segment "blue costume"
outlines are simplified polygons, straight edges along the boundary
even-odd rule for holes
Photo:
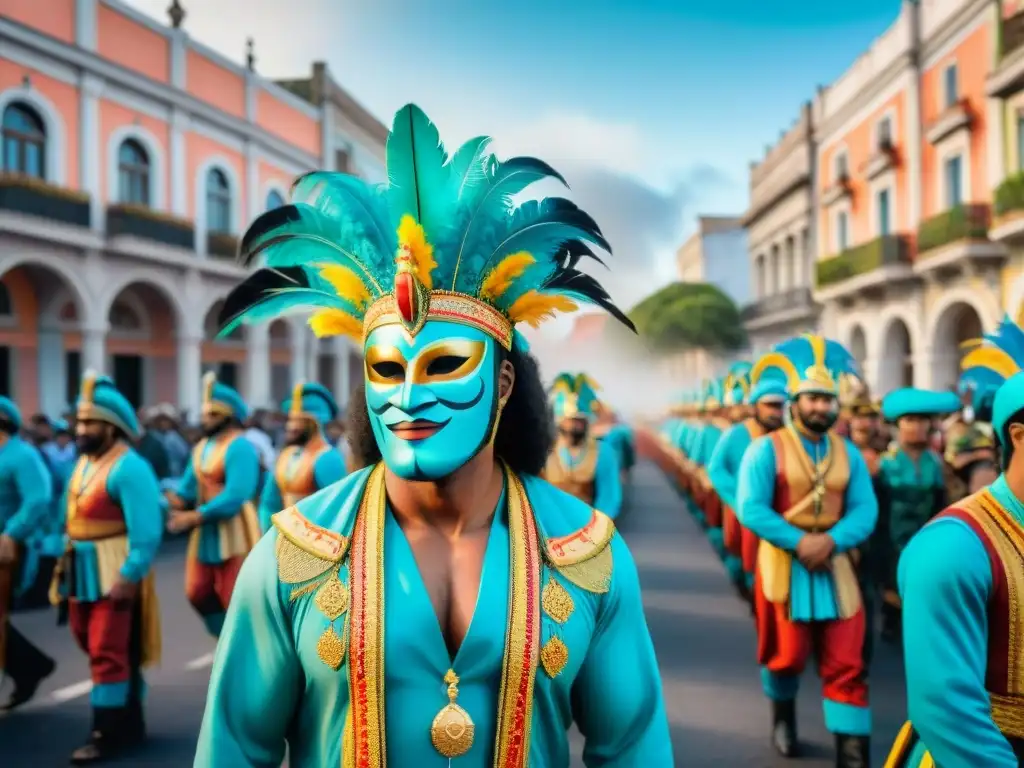
[[[340,451],[328,443],[322,432],[323,425],[337,418],[339,410],[333,395],[321,384],[301,381],[295,387],[291,398],[283,404],[282,409],[288,416],[290,422],[295,422],[303,428],[301,441],[288,446],[279,455],[273,471],[267,473],[261,495],[259,513],[261,528],[264,532],[270,528],[272,515],[344,477],[345,473],[345,461]]]
[[[866,463],[854,445],[825,427],[815,429],[801,421],[798,410],[804,397],[811,405],[825,397],[838,412],[838,375],[854,367],[852,356],[837,342],[810,335],[785,341],[757,362],[751,375],[756,379],[772,368],[784,376],[794,400],[789,425],[755,441],[742,457],[737,498],[739,520],[760,538],[755,588],[758,649],[765,694],[772,700],[775,719],[773,739],[779,752],[790,757],[797,748],[794,702],[799,676],[812,652],[816,652],[822,684],[826,727],[836,735],[839,766],[862,765],[867,756],[871,722],[863,655],[865,614],[855,568],[856,548],[869,537],[877,520],[877,505]],[[826,566],[809,570],[796,558],[797,545],[808,535],[829,537],[832,549]]]
[[[0,396],[0,431],[4,437],[0,445],[0,534],[13,543],[13,560],[0,564],[0,671],[12,678],[16,688],[3,709],[11,709],[29,700],[40,680],[53,672],[54,662],[10,624],[10,611],[18,579],[19,566],[23,566],[27,542],[33,534],[46,532],[52,525],[52,486],[47,469],[39,452],[18,436],[23,423],[20,411],[12,401]]]
[[[142,706],[145,692],[141,668],[159,663],[161,651],[159,610],[152,564],[162,542],[163,524],[159,483],[151,465],[130,446],[141,435],[134,409],[109,377],[85,374],[76,408],[80,432],[87,425],[108,425],[113,428],[108,439],[99,439],[94,450],[83,449],[65,489],[60,508],[67,539],[67,551],[56,571],[51,598],[57,604],[66,602],[72,633],[89,660],[92,684],[93,729],[89,742],[72,755],[72,763],[91,762],[144,737]],[[133,596],[126,600],[111,593],[121,582],[134,585]]]
[[[221,332],[302,309],[315,310],[309,322],[318,335],[348,334],[364,349],[366,414],[381,459],[274,516],[273,526],[243,566],[217,649],[195,766],[278,766],[288,745],[292,768],[409,766],[483,768],[551,768],[568,764],[568,727],[574,719],[586,739],[585,759],[591,766],[673,766],[673,758],[657,663],[644,618],[636,567],[610,517],[527,472],[474,459],[523,455],[509,428],[544,416],[515,396],[528,365],[517,323],[536,324],[583,301],[602,305],[631,327],[597,282],[574,268],[591,244],[608,248],[595,223],[572,203],[558,198],[512,206],[511,199],[535,180],[560,177],[542,161],[523,157],[501,162],[488,152],[486,138],[471,139],[449,158],[431,121],[411,104],[397,113],[387,145],[388,186],[380,190],[345,174],[311,173],[294,183],[291,204],[262,215],[250,228],[240,246],[245,263],[264,262],[225,302]],[[432,604],[429,574],[416,566],[422,541],[408,536],[389,489],[442,481],[461,470],[486,468],[497,487],[473,620],[461,640],[446,609]],[[624,657],[630,660],[628,676],[609,674]],[[465,588],[452,572],[453,591]],[[533,456],[538,471],[547,456]]]
[[[1014,494],[1003,474],[990,486],[958,502],[927,524],[909,543],[899,563],[899,585],[904,617],[903,643],[905,651],[909,720],[895,742],[887,766],[914,768],[936,765],[945,768],[1016,768],[1024,757],[1024,692],[1019,645],[1023,618],[1018,605],[1024,582],[1024,502]],[[992,425],[1005,451],[1014,416],[1024,405],[1024,333],[1008,318],[962,361],[963,379],[984,386],[985,381],[1002,380],[992,404]],[[1009,471],[1017,471],[1018,451],[1014,451]]]
[[[622,505],[622,482],[618,454],[613,444],[595,439],[589,432],[596,415],[598,401],[595,384],[584,374],[563,373],[556,378],[551,390],[552,410],[561,435],[548,459],[543,477],[554,485],[600,510],[614,520],[618,515]],[[569,436],[572,422],[581,422],[576,443]]]
[[[756,554],[756,541],[750,542],[752,535],[748,528],[746,534],[748,541],[744,542],[744,530],[736,513],[739,470],[743,456],[754,440],[768,433],[755,417],[751,416],[731,426],[718,441],[708,466],[708,476],[725,508],[724,516],[726,525],[731,525],[730,516],[740,529],[724,536],[727,553],[725,564],[731,579],[748,591],[753,589]],[[787,398],[786,383],[783,379],[769,377],[757,382],[749,382],[749,370],[742,373],[733,370],[734,386],[730,388],[730,399],[754,406],[761,401],[777,400],[784,403]],[[738,540],[733,541],[733,535],[737,536]]]

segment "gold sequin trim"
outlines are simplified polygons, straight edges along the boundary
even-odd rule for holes
[[[1005,737],[1018,739],[1024,738],[1024,697],[1018,696],[1009,696],[989,693],[993,721]]]
[[[311,523],[294,507],[290,507],[272,516],[272,521],[279,534],[279,539],[283,537],[301,550],[310,555],[332,563],[337,563],[344,559],[348,549],[349,542],[347,537]]]
[[[348,610],[349,602],[349,593],[347,587],[341,582],[336,573],[332,574],[317,591],[314,600],[316,606],[331,623],[339,618]]]
[[[564,642],[557,636],[552,636],[541,649],[540,657],[541,663],[546,673],[553,678],[558,676],[564,668],[569,659],[568,649]]]
[[[470,295],[447,291],[436,290],[430,292],[426,318],[454,322],[476,328],[494,338],[507,349],[511,349],[513,336],[513,325],[509,319],[496,308]],[[393,324],[402,324],[401,317],[395,306],[394,296],[388,293],[373,303],[366,312],[364,318],[363,341],[378,326]]]
[[[279,580],[285,584],[300,584],[322,576],[334,567],[334,563],[319,557],[301,548],[284,536],[279,536],[276,545],[276,554]]]
[[[603,550],[589,559],[576,564],[560,566],[556,566],[558,573],[570,582],[584,590],[598,594],[603,594],[608,592],[610,588],[613,565],[612,553],[610,546],[606,546]]]
[[[574,611],[575,607],[573,599],[567,590],[551,575],[542,592],[542,606],[545,613],[553,620],[559,624],[564,624],[570,617]]]

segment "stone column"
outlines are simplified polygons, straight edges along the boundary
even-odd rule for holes
[[[246,331],[247,358],[244,382],[247,400],[252,407],[271,407],[271,373],[269,339],[269,327],[265,324],[256,326],[247,326]]]
[[[309,335],[301,323],[296,322],[291,325],[292,352],[290,376],[292,387],[298,380],[309,378],[307,371],[308,363],[308,347]]]
[[[79,164],[80,188],[90,196],[90,206],[91,228],[97,232],[105,232],[105,211],[101,178],[100,159],[103,155],[101,148],[98,99],[103,89],[103,81],[90,74],[83,74],[80,81],[79,152]],[[116,178],[107,183],[116,184]]]
[[[201,402],[202,370],[201,363],[203,337],[191,334],[183,334],[178,337],[177,361],[178,365],[178,374],[179,408],[183,414],[187,414],[189,422],[196,422],[200,416]]]
[[[186,170],[186,144],[185,137],[189,122],[187,115],[175,106],[171,112],[170,129],[170,144],[168,156],[171,195],[170,206],[173,215],[186,220],[189,216],[188,207],[188,182]]]
[[[81,333],[82,339],[81,355],[83,372],[90,370],[100,373],[107,373],[105,340],[108,330],[107,326],[93,326],[84,328]]]
[[[39,329],[37,340],[37,360],[39,368],[39,387],[38,398],[40,410],[53,418],[62,414],[68,405],[66,357],[64,353],[63,332],[57,327],[43,327]]]

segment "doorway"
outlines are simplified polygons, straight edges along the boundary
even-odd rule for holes
[[[142,405],[144,396],[143,363],[141,356],[135,355],[113,355],[113,377],[115,385],[119,391],[129,402],[136,410]]]

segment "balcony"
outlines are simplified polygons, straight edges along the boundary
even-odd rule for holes
[[[1024,85],[1024,10],[1002,20],[1000,31],[1002,47],[1000,60],[997,66],[987,77],[987,95],[997,97],[1006,97],[1019,91]]]
[[[234,260],[237,254],[239,242],[237,237],[228,233],[214,232],[208,232],[206,240],[207,242],[207,254],[212,257],[219,259],[230,260]]]
[[[926,129],[925,136],[930,144],[935,145],[962,130],[969,130],[973,121],[973,117],[966,102],[961,100],[943,111]]]
[[[915,261],[914,271],[919,274],[943,271],[959,273],[985,264],[998,265],[1005,258],[1006,252],[1004,246],[989,239],[989,228],[991,220],[991,207],[985,204],[967,204],[954,207],[922,222],[919,228],[917,237],[918,257]]]
[[[773,326],[803,321],[814,315],[818,309],[813,299],[810,287],[799,287],[764,297],[741,308],[740,316],[746,331],[754,331]]]
[[[35,178],[18,175],[0,174],[0,212],[21,214],[77,227],[86,228],[90,227],[90,197],[85,193],[56,186]]]
[[[1019,244],[1024,243],[1024,172],[1019,172],[1006,178],[996,189],[994,193],[994,216],[989,233],[989,238],[994,241],[1009,244]]]
[[[848,175],[844,174],[836,179],[832,184],[823,191],[822,196],[822,204],[826,207],[831,206],[837,202],[850,196],[851,192],[850,180]]]
[[[138,238],[191,251],[195,250],[195,235],[192,223],[144,207],[125,204],[118,204],[107,207],[107,232],[110,237],[127,237]]]
[[[895,148],[890,142],[886,141],[879,144],[875,151],[869,158],[864,167],[864,172],[867,179],[872,180],[876,179],[886,172],[895,168],[897,164],[897,157]]]
[[[885,287],[887,283],[901,282],[913,276],[909,243],[905,235],[884,235],[861,245],[847,249],[835,256],[819,261],[816,265],[816,289],[814,295],[816,301],[823,302],[858,294],[875,292]]]

